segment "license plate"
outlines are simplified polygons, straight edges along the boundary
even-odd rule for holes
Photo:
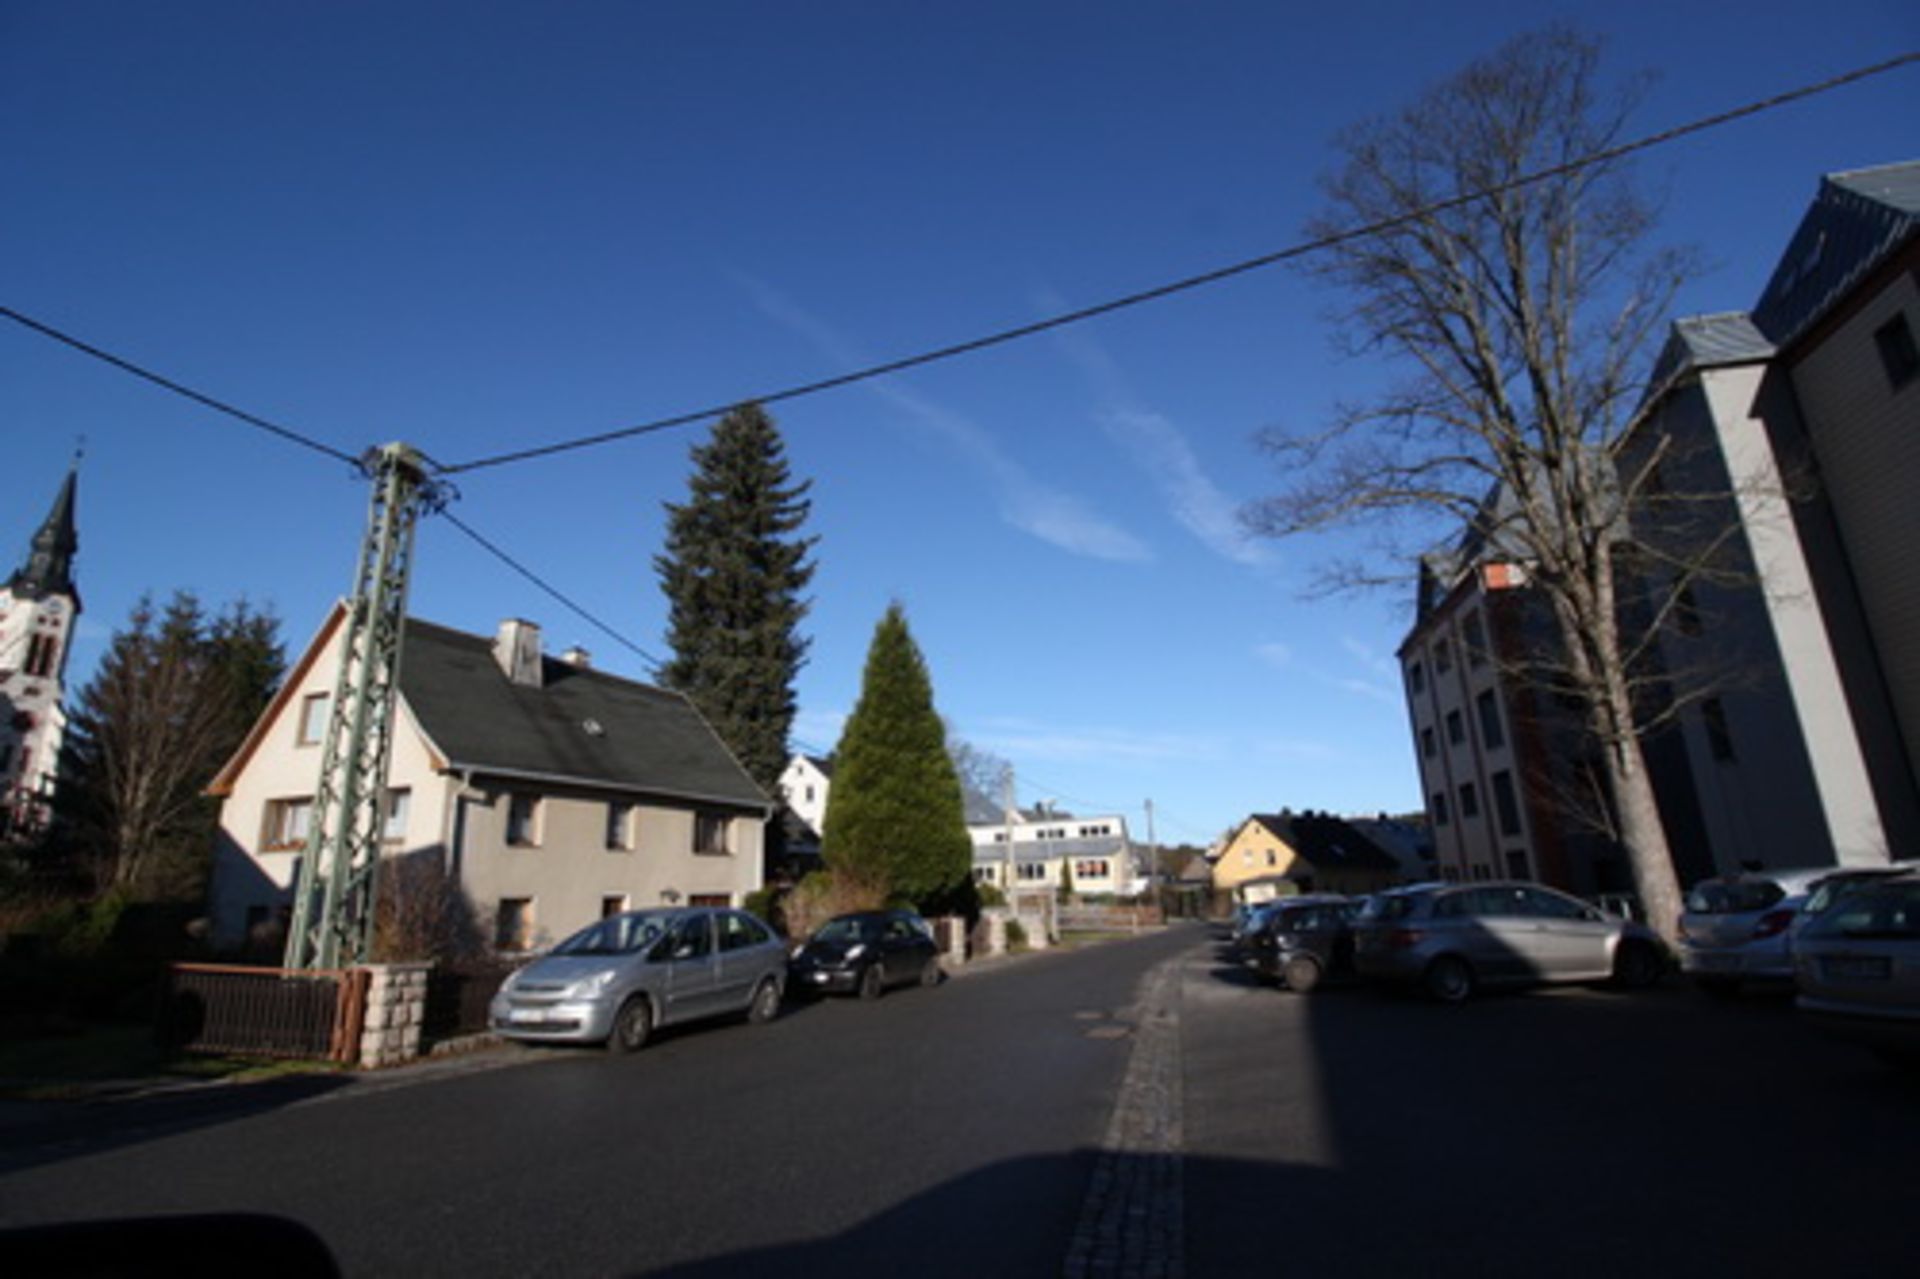
[[[815,984],[825,984],[829,979],[829,974],[821,972],[815,972],[809,975],[808,979]]]
[[[1890,978],[1890,963],[1886,957],[1833,956],[1823,960],[1823,973],[1829,980],[1884,981]]]
[[[538,1024],[548,1019],[545,1009],[531,1008],[517,1008],[509,1010],[509,1022],[517,1024]]]

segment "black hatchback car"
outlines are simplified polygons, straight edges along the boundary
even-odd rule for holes
[[[864,999],[878,998],[887,987],[914,981],[923,986],[937,985],[942,978],[938,950],[926,921],[912,911],[886,910],[846,914],[830,919],[790,953],[788,993],[856,993]]]
[[[1285,900],[1268,912],[1260,928],[1249,936],[1246,942],[1252,964],[1267,976],[1299,994],[1309,992],[1329,977],[1344,977],[1353,974],[1353,920],[1361,903],[1345,897],[1330,895],[1305,895]]]

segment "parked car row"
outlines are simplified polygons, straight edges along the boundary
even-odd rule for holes
[[[1253,965],[1288,988],[1304,994],[1327,978],[1347,975],[1419,987],[1441,1002],[1463,1002],[1479,989],[1505,985],[1607,981],[1630,989],[1654,984],[1669,966],[1666,951],[1658,936],[1643,925],[1546,886],[1524,881],[1413,884],[1358,899],[1320,895],[1283,898],[1246,924],[1240,948]]]
[[[1679,923],[1682,968],[1701,990],[1716,996],[1731,996],[1746,988],[1790,990],[1796,979],[1795,949],[1808,928],[1848,886],[1894,876],[1920,868],[1920,862],[1897,862],[1879,866],[1748,872],[1702,880],[1687,893]]]
[[[873,1000],[889,986],[908,981],[931,986],[942,980],[937,948],[927,923],[911,911],[860,912],[831,919],[806,940],[791,946],[760,918],[738,909],[698,907],[642,910],[613,915],[580,930],[506,978],[490,1004],[489,1024],[502,1037],[542,1043],[603,1043],[615,1054],[639,1050],[657,1028],[733,1014],[760,1023],[775,1018],[787,993],[846,992]]]

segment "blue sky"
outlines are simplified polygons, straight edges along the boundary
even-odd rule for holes
[[[1564,16],[1606,36],[1611,73],[1657,72],[1635,125],[1653,131],[1920,46],[1920,11],[1909,2],[1569,4],[714,3],[0,3],[0,303],[347,452],[401,438],[448,463],[593,433],[830,376],[1275,250],[1299,240],[1339,127],[1388,110],[1517,31]],[[1233,512],[1273,484],[1252,436],[1266,425],[1310,425],[1389,371],[1335,355],[1324,316],[1336,299],[1282,267],[942,365],[776,407],[796,474],[812,479],[819,549],[798,742],[829,749],[854,698],[873,623],[898,598],[931,665],[939,708],[962,736],[1016,765],[1022,798],[1127,814],[1140,835],[1151,798],[1161,839],[1203,842],[1253,809],[1416,809],[1419,789],[1392,655],[1410,617],[1406,593],[1326,602],[1302,594],[1327,546],[1243,542]],[[351,578],[367,493],[343,466],[182,401],[11,324],[0,323],[0,559],[17,564],[82,435],[79,578],[87,613],[73,673],[83,679],[139,594],[189,587],[214,606],[242,596],[277,611],[296,650]],[[1750,304],[1823,174],[1920,154],[1920,72],[1910,68],[1653,152],[1640,170],[1667,205],[1663,237],[1704,247],[1714,268],[1683,299],[1688,312]],[[703,426],[460,476],[457,515],[647,652],[661,655],[665,608],[650,564]],[[439,519],[421,526],[412,612],[481,633],[509,614],[541,621],[552,650],[583,643],[603,668],[644,678],[643,660],[566,611]]]

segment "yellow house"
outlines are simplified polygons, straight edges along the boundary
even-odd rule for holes
[[[1278,814],[1253,814],[1240,825],[1213,866],[1214,890],[1231,894],[1238,903],[1258,902],[1298,892],[1371,893],[1392,885],[1400,878],[1398,861],[1349,824],[1331,815],[1285,811]]]

